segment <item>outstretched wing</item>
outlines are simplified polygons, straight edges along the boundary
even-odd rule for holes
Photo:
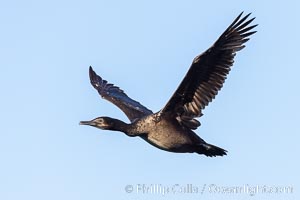
[[[89,70],[90,81],[92,85],[98,92],[102,97],[103,98],[111,102],[121,109],[126,115],[132,123],[135,119],[138,119],[147,115],[152,114],[152,111],[148,109],[142,105],[138,102],[130,98],[118,87],[104,80],[98,75],[93,71],[92,67],[90,67]]]
[[[257,31],[250,31],[258,25],[247,26],[256,18],[248,20],[249,14],[242,18],[242,12],[217,40],[212,47],[200,55],[195,57],[189,70],[180,85],[164,108],[162,109],[160,114],[168,113],[172,113],[180,123],[191,129],[195,129],[201,124],[194,118],[202,116],[201,111],[214,99],[218,92],[222,87],[227,75],[229,72],[233,63],[236,52],[244,48],[244,43],[248,41],[248,37]]]

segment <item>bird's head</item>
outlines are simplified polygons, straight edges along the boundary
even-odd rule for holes
[[[109,130],[113,128],[114,124],[114,119],[107,117],[100,117],[96,118],[90,121],[80,121],[79,125],[87,125],[95,127],[101,129],[105,130]]]

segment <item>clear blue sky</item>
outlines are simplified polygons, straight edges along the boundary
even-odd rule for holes
[[[118,1],[30,1],[2,1],[0,5],[0,88],[1,92],[0,105],[0,200],[44,200],[87,199],[92,200],[109,199],[219,199],[299,199],[299,143],[300,137],[299,118],[299,85],[300,1],[267,1],[256,0],[245,2],[235,0],[221,1]],[[128,95],[155,111],[163,107],[187,71],[193,58],[210,46],[241,11],[250,12],[256,17],[257,34],[253,35],[246,48],[237,54],[234,66],[222,90],[214,101],[204,111],[204,116],[200,118],[202,125],[196,132],[208,142],[227,149],[229,155],[225,157],[211,158],[195,154],[177,154],[165,152],[152,147],[139,138],[130,138],[121,133],[105,131],[78,125],[79,121],[107,115],[127,121],[125,115],[110,103],[101,99],[89,83],[88,68],[91,64],[98,74],[125,90]],[[201,189],[205,186],[203,195],[199,193],[153,194],[139,192],[136,184],[159,184],[164,187],[184,186],[190,184]],[[279,187],[292,186],[293,194],[257,192],[253,197],[246,193],[234,194],[215,194],[215,187]],[[126,185],[133,185],[133,193],[127,193],[124,189]]]

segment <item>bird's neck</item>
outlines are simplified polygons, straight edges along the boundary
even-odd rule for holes
[[[128,135],[132,135],[131,134],[133,131],[131,125],[132,124],[128,124],[120,120],[116,119],[114,119],[113,125],[110,129],[110,130],[123,132]]]

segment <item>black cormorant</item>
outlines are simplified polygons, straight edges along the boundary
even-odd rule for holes
[[[251,30],[258,25],[249,25],[255,18],[247,20],[250,14],[242,17],[242,12],[210,48],[202,54],[195,57],[189,70],[179,86],[164,108],[155,113],[129,97],[118,87],[104,80],[93,71],[92,67],[89,68],[90,81],[93,86],[103,98],[111,102],[120,108],[130,120],[129,124],[114,118],[106,117],[99,117],[89,121],[81,121],[80,124],[93,126],[105,130],[121,131],[130,136],[139,136],[157,148],[171,152],[184,153],[192,153],[194,152],[208,156],[221,156],[226,155],[226,150],[207,143],[193,131],[199,127],[201,123],[194,118],[202,116],[202,111],[215,97],[222,86],[233,64],[233,60],[236,52],[244,48],[244,43],[248,41],[248,37],[256,32]]]

